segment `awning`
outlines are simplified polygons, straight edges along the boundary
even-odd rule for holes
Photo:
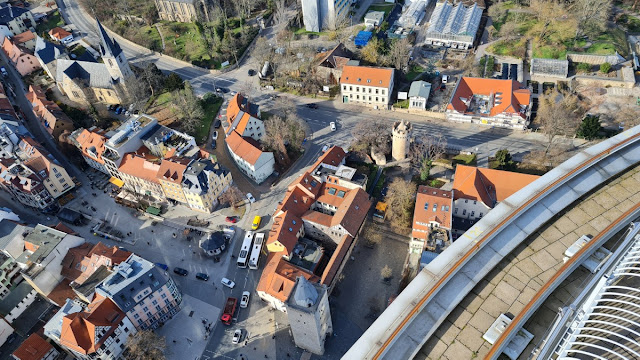
[[[153,215],[158,216],[160,215],[161,211],[160,209],[152,206],[149,206],[146,210],[146,212]]]
[[[121,180],[115,177],[111,177],[109,181],[110,182],[115,185],[119,187],[122,187],[124,184],[125,183]]]

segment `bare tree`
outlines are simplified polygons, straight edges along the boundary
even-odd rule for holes
[[[136,360],[148,360],[146,359],[163,360],[166,358],[164,352],[166,347],[165,338],[156,334],[153,330],[141,330],[130,336],[126,344],[127,359]]]
[[[368,224],[364,229],[362,235],[366,242],[365,246],[372,248],[374,245],[379,244],[382,240],[382,235],[380,231],[380,227],[375,224]]]
[[[334,16],[329,16],[327,19],[327,28],[330,30],[335,31],[340,30],[346,27],[350,24],[350,20],[348,16],[349,11],[344,11],[338,14],[334,14]]]
[[[387,265],[386,265],[381,269],[380,273],[383,280],[388,281],[392,276],[393,272],[391,268]]]
[[[225,192],[220,195],[219,200],[221,204],[226,204],[230,206],[234,209],[238,208],[240,201],[244,199],[244,195],[237,186],[233,185],[228,188]]]
[[[635,106],[631,105],[619,110],[615,112],[615,116],[614,120],[618,123],[618,125],[624,126],[625,129],[629,129],[640,124],[640,109]]]
[[[186,80],[184,84],[184,89],[174,91],[172,94],[172,110],[179,120],[180,118],[183,129],[188,133],[193,134],[199,125],[201,127],[201,121],[204,116],[204,112],[201,105],[200,101],[193,91],[191,84]]]
[[[361,55],[362,59],[369,63],[373,64],[377,64],[380,60],[381,56],[381,49],[382,45],[380,40],[376,37],[373,37],[361,50]]]
[[[433,161],[441,157],[445,153],[447,145],[446,137],[445,139],[443,135],[437,135],[429,136],[425,135],[415,140],[410,147],[409,154],[413,167],[419,172],[421,181],[426,181],[429,176]]]
[[[367,155],[373,147],[375,152],[381,152],[386,154],[390,151],[386,148],[390,140],[391,128],[390,124],[375,118],[359,122],[352,128],[351,133],[355,140],[351,147],[351,150]]]
[[[557,22],[562,20],[561,16],[565,11],[564,6],[555,0],[530,0],[530,9],[533,10],[539,24],[538,23],[536,31],[538,34],[539,40],[541,41],[547,38],[552,33],[550,31]]]
[[[548,155],[550,150],[554,144],[555,139],[559,136],[574,136],[584,115],[585,111],[577,95],[569,94],[564,95],[556,91],[544,95],[539,98],[539,108],[537,114],[537,122],[543,132],[547,137],[547,144],[544,155]]]
[[[396,178],[390,183],[385,201],[388,205],[387,216],[392,227],[396,229],[406,229],[411,225],[417,188],[416,184],[398,177]]]
[[[405,68],[409,61],[411,48],[411,44],[407,38],[402,38],[404,39],[394,40],[391,44],[388,55],[391,63],[395,68],[399,70]]]
[[[518,37],[518,30],[519,26],[517,22],[513,21],[506,21],[501,27],[499,31],[499,35],[503,38],[508,41],[514,39]]]
[[[303,140],[306,135],[306,127],[298,117],[294,115],[290,115],[283,117],[275,115],[265,121],[265,135],[261,142],[268,148],[278,153],[284,164],[288,164],[290,160],[287,148],[297,151],[301,149]]]
[[[273,16],[274,22],[276,25],[280,25],[285,23],[288,22],[287,15],[287,7],[286,0],[275,0],[273,3],[274,9]]]
[[[612,0],[576,0],[571,3],[570,10],[575,16],[577,21],[577,26],[576,37],[584,34],[591,35],[600,33],[606,26],[608,18],[611,12],[612,4]]]

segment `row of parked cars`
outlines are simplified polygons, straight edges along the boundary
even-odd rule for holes
[[[139,110],[133,110],[132,112],[128,110],[123,106],[119,104],[115,105],[108,105],[107,109],[109,110],[107,111],[113,111],[117,115],[124,115],[128,116],[132,114],[136,114],[135,115],[139,114]]]

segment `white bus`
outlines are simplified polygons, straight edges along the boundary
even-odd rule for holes
[[[250,258],[249,263],[249,269],[258,269],[260,257],[263,245],[264,239],[264,233],[256,233],[255,236]]]
[[[253,231],[247,231],[244,238],[240,252],[238,256],[237,263],[238,267],[245,268],[247,267],[248,262],[251,251],[254,235]]]

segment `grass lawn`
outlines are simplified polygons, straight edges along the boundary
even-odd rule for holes
[[[620,55],[624,57],[628,56],[628,45],[624,31],[620,29],[610,29],[605,33],[604,33],[593,40],[593,44],[588,48],[586,49],[586,53],[604,55],[612,55],[617,51]]]
[[[370,6],[365,14],[371,11],[382,11],[384,12],[384,16],[385,20],[386,18],[395,5],[396,4],[376,4]]]
[[[302,27],[292,32],[296,35],[309,35],[309,34],[313,35],[317,35],[319,36],[325,34],[322,32],[314,32],[308,31],[303,27]]]
[[[459,164],[474,166],[476,165],[476,155],[474,154],[468,155],[462,154],[458,154],[460,155],[457,155],[452,159],[454,163]]]
[[[622,25],[626,27],[628,31],[632,33],[636,33],[640,32],[640,20],[633,16],[630,16],[626,14],[624,14],[619,17],[617,23]]]
[[[506,41],[504,40],[498,41],[492,44],[487,48],[487,52],[494,55],[511,56],[518,58],[522,58],[525,54],[525,47],[526,42],[524,38],[522,38],[517,42]]]
[[[538,46],[534,47],[533,54],[534,58],[555,59],[565,59],[567,51],[566,47],[550,45],[544,46]]]
[[[395,103],[393,105],[394,108],[399,108],[408,109],[409,105],[409,101],[408,99],[406,100],[402,100]]]
[[[405,76],[408,81],[413,81],[417,79],[417,77],[425,71],[425,69],[417,65],[414,65],[406,75],[407,76]]]
[[[163,21],[159,25],[165,40],[165,51],[169,53],[174,52],[177,57],[186,61],[201,60],[207,60],[211,58],[209,52],[196,24],[192,23],[185,23],[167,22]]]
[[[207,103],[202,104],[205,114],[200,128],[198,128],[195,136],[196,140],[199,144],[205,143],[208,137],[212,122],[213,122],[222,104],[222,98],[216,97]]]
[[[47,20],[43,21],[36,26],[36,33],[40,35],[49,31],[49,30],[59,26],[64,26],[65,23],[60,14],[58,10],[57,10],[48,16]]]

